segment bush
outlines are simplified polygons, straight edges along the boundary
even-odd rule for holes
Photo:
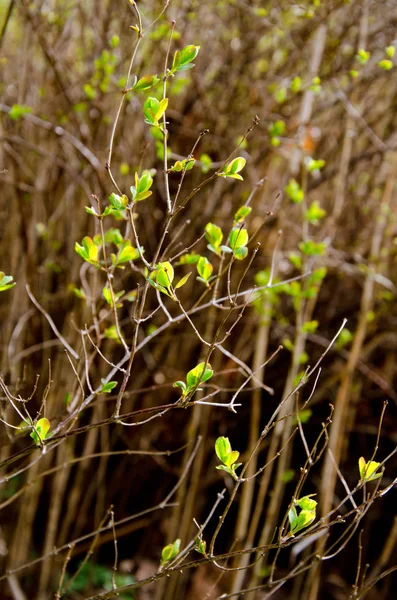
[[[395,254],[394,183],[397,165],[394,149],[391,26],[367,27],[384,19],[384,6],[373,7],[375,21],[363,10],[358,40],[354,28],[359,8],[341,1],[332,6],[310,1],[284,8],[218,1],[214,7],[182,3],[141,6],[130,0],[120,15],[104,2],[70,6],[58,1],[53,10],[27,3],[10,4],[4,16],[3,45],[22,48],[15,59],[5,57],[4,162],[7,166],[2,239],[2,410],[3,435],[1,504],[4,524],[4,597],[77,598],[140,598],[223,597],[267,598],[279,591],[280,597],[323,598],[335,578],[350,597],[365,597],[375,586],[386,598],[396,529],[387,513],[393,492],[392,463],[396,450],[386,396],[396,401],[393,385]]]

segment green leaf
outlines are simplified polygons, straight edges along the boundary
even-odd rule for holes
[[[117,343],[121,343],[121,341],[118,334],[117,329],[115,325],[111,325],[110,327],[106,328],[104,332],[104,336],[106,339],[110,339],[116,341]]]
[[[371,461],[367,463],[363,457],[360,457],[359,461],[359,465],[360,479],[364,482],[368,482],[376,479],[381,477],[382,473],[376,473],[377,469],[379,468],[380,464],[379,462]]]
[[[195,549],[196,551],[204,556],[206,556],[206,542],[202,540],[198,539],[197,538]]]
[[[185,254],[180,258],[179,263],[179,264],[183,265],[184,264],[197,264],[197,263],[201,257],[200,255],[193,252],[190,253]]]
[[[215,451],[217,456],[221,462],[225,463],[227,459],[228,456],[232,450],[229,438],[225,437],[218,437],[215,443]]]
[[[96,266],[98,266],[98,255],[99,251],[98,247],[94,242],[91,237],[85,236],[82,241],[81,245],[76,242],[75,245],[75,251],[87,262]]]
[[[227,457],[225,462],[226,466],[230,467],[238,460],[240,453],[237,451],[231,451]]]
[[[200,49],[200,46],[189,45],[180,51],[180,65],[184,65],[193,61],[197,56]]]
[[[197,263],[197,271],[199,275],[203,280],[206,284],[207,284],[211,276],[213,271],[213,267],[206,257],[200,257],[200,258]]]
[[[48,437],[48,433],[50,429],[50,421],[46,418],[40,418],[35,424],[35,430],[30,433],[30,437],[32,437],[36,445],[40,445],[40,443]]]
[[[120,196],[114,193],[112,193],[109,197],[109,201],[113,208],[117,210],[124,210],[128,204],[128,200],[127,196],[123,195],[124,196]]]
[[[161,565],[163,566],[174,558],[176,557],[179,552],[181,540],[177,538],[173,543],[168,545],[163,548],[161,556]]]
[[[111,291],[107,286],[103,288],[103,295],[107,303],[112,307],[113,307],[113,300]]]
[[[165,98],[160,101],[156,115],[157,120],[158,120],[162,117],[166,110],[168,106],[168,98]]]
[[[300,411],[299,412],[296,418],[295,416],[293,420],[293,425],[295,425],[299,422],[303,424],[307,423],[310,419],[312,415],[312,410],[310,409],[304,409]]]
[[[182,51],[177,50],[174,55],[172,67],[169,73],[170,74],[187,70],[193,68],[194,64],[191,63],[196,57],[198,53],[200,48],[199,46],[190,45],[181,50]]]
[[[323,255],[326,247],[325,243],[317,243],[312,240],[306,240],[297,244],[302,253],[308,256],[319,256]]]
[[[307,333],[311,334],[315,333],[318,327],[319,323],[317,320],[311,320],[313,321],[308,321],[303,324],[301,330],[303,333]]]
[[[306,170],[309,172],[318,171],[322,169],[325,166],[326,162],[325,160],[321,159],[316,160],[310,157],[305,161]]]
[[[93,100],[96,96],[96,92],[94,88],[89,83],[85,83],[83,87],[85,95],[89,100]]]
[[[98,217],[99,217],[98,213],[96,213],[96,212],[92,207],[86,206],[85,209],[87,213],[93,216]]]
[[[178,388],[178,387],[182,389],[184,393],[187,389],[187,387],[185,383],[185,382],[179,380],[175,382],[174,381],[173,386],[174,388]]]
[[[327,214],[325,210],[321,208],[318,202],[314,201],[305,213],[305,219],[312,224],[316,225],[319,224],[320,219],[324,218]]]
[[[117,257],[117,264],[136,260],[140,257],[140,253],[136,248],[132,246],[131,246],[128,241],[127,243],[122,249],[119,253]]]
[[[201,362],[194,368],[187,373],[186,379],[188,388],[194,388],[201,383],[204,383],[210,379],[213,375],[213,371],[211,366],[209,363]]]
[[[303,510],[316,511],[317,502],[311,498],[316,494],[310,494],[296,501],[296,505],[303,509]]]
[[[284,135],[286,131],[286,126],[284,121],[280,120],[279,120],[269,125],[268,129],[270,137],[276,137]]]
[[[237,211],[234,216],[234,221],[237,223],[242,223],[245,219],[251,212],[253,208],[246,206],[241,206]]]
[[[6,290],[10,289],[16,285],[16,284],[13,280],[13,276],[7,276],[3,273],[5,272],[0,272],[0,292],[6,291]]]
[[[169,289],[172,284],[174,277],[174,270],[170,262],[164,262],[158,264],[156,271],[156,283],[157,283],[167,289]]]
[[[234,257],[238,260],[242,260],[245,259],[248,253],[248,249],[246,247],[242,247],[240,248],[236,248],[233,252]]]
[[[106,382],[106,380],[105,379],[101,379],[102,386],[101,391],[101,393],[109,393],[117,386],[117,382],[116,381],[112,381]]]
[[[212,248],[211,248],[215,253],[220,254],[220,246],[222,242],[223,237],[223,233],[220,227],[212,223],[208,223],[205,228],[205,235],[206,239],[209,243]]]
[[[392,69],[393,67],[393,63],[391,60],[387,59],[384,59],[378,62],[378,66],[384,70],[388,71]]]
[[[316,516],[315,512],[307,510],[301,510],[296,520],[291,528],[291,534],[294,535],[303,529],[309,526],[314,520]]]
[[[295,76],[291,82],[291,83],[290,87],[292,92],[296,93],[300,91],[302,85],[302,81],[300,77],[299,76]]]
[[[239,248],[243,248],[247,244],[248,240],[248,233],[246,229],[240,227],[236,227],[232,229],[229,238],[229,244],[232,250],[234,251]]]
[[[356,54],[356,59],[363,65],[367,63],[370,57],[370,52],[363,50],[365,49],[360,49],[358,52],[357,56]]]
[[[8,114],[11,119],[16,121],[22,118],[23,116],[32,112],[32,108],[28,106],[25,105],[13,104]]]
[[[143,200],[150,196],[153,192],[149,191],[153,183],[152,173],[148,170],[145,170],[140,178],[136,172],[135,175],[135,186],[131,186],[130,189],[132,197],[133,202],[138,202]]]
[[[168,105],[168,99],[166,98],[160,101],[152,97],[148,97],[144,104],[143,110],[145,118],[145,122],[153,126],[158,127],[159,125],[159,120],[163,115]]]
[[[218,176],[233,178],[242,180],[243,179],[238,173],[245,167],[246,161],[243,157],[237,157],[229,163],[225,165],[220,173],[217,173]]]
[[[285,188],[285,191],[287,195],[294,203],[298,204],[302,202],[304,198],[304,193],[298,183],[295,179],[290,179],[288,184]]]
[[[288,513],[288,517],[290,525],[290,528],[293,529],[293,527],[297,520],[297,516],[298,517],[296,509],[294,505],[292,505]]]
[[[143,77],[134,85],[132,89],[135,91],[143,92],[148,90],[149,89],[154,85],[155,85],[160,81],[158,77],[155,75],[148,75]]]
[[[194,158],[189,158],[181,161],[176,161],[173,166],[168,170],[171,172],[180,172],[184,170],[186,171],[191,170],[194,166],[195,162],[196,162]]]
[[[189,273],[179,280],[180,281],[176,284],[175,289],[175,290],[180,288],[184,285],[185,285],[191,275],[191,273]]]

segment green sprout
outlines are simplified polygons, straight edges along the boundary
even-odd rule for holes
[[[211,365],[207,362],[201,362],[195,367],[187,373],[186,382],[180,380],[175,382],[173,385],[173,387],[182,389],[182,394],[181,399],[185,404],[196,391],[200,389],[198,386],[202,383],[204,383],[210,379],[213,375],[213,371]]]
[[[316,517],[316,510],[317,502],[311,498],[316,494],[311,494],[296,501],[295,499],[289,511],[288,516],[290,527],[288,537],[291,537],[303,529],[307,527],[313,522]],[[299,508],[299,513],[296,509]]]
[[[236,471],[243,463],[235,463],[238,459],[240,454],[238,451],[232,450],[230,442],[227,437],[219,437],[216,441],[215,446],[215,450],[216,454],[219,459],[223,464],[216,466],[216,469],[225,471],[228,473],[236,480],[238,479]]]

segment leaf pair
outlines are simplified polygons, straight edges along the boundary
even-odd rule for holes
[[[127,239],[121,246],[117,255],[113,253],[111,254],[111,258],[113,266],[123,269],[125,267],[121,264],[128,262],[133,261],[138,259],[144,251],[143,247],[140,248],[140,251],[136,248],[132,246]]]
[[[0,292],[6,291],[6,290],[10,289],[16,285],[16,284],[13,280],[13,276],[6,276],[5,273],[0,271]]]
[[[215,447],[216,455],[223,464],[216,467],[216,469],[225,471],[231,475],[237,481],[237,476],[236,471],[243,463],[236,463],[239,457],[239,451],[233,451],[229,439],[226,437],[220,437],[216,439]]]
[[[173,288],[174,270],[170,262],[166,261],[158,264],[156,270],[147,279],[148,282],[159,291],[176,301],[175,290],[181,288],[187,281],[192,273],[185,275]]]
[[[144,104],[143,110],[145,118],[145,122],[150,125],[156,127],[160,127],[159,121],[163,116],[167,108],[168,104],[168,98],[164,98],[164,99],[160,101],[153,97],[148,97]]]
[[[359,466],[360,480],[364,483],[375,480],[380,477],[381,477],[382,473],[376,473],[380,465],[379,462],[372,461],[366,462],[364,457],[360,457],[359,462]]]
[[[243,180],[243,177],[238,173],[246,166],[246,160],[242,157],[237,157],[229,163],[225,165],[222,169],[217,175],[226,178],[232,178],[240,180]]]
[[[146,91],[159,82],[161,80],[156,76],[158,75],[147,75],[138,80],[135,77],[135,81],[133,85],[130,90],[131,91],[136,91],[142,92]]]
[[[48,433],[50,429],[50,421],[46,418],[40,418],[34,425],[35,429],[30,433],[30,437],[32,438],[35,444],[39,446],[42,442],[44,440],[48,437]]]
[[[230,248],[233,253],[234,257],[238,260],[242,260],[248,255],[248,250],[246,246],[248,242],[248,233],[246,229],[242,227],[234,227],[231,232],[229,238],[229,242]]]
[[[143,200],[150,196],[152,193],[150,189],[153,183],[153,179],[149,170],[145,170],[140,178],[136,172],[135,175],[135,186],[131,186],[130,189],[133,203],[135,203]]]
[[[77,241],[75,244],[75,250],[77,254],[87,262],[97,267],[100,267],[98,259],[99,249],[98,245],[93,241],[91,237],[85,236],[82,241],[81,246]]]
[[[219,256],[223,252],[228,253],[232,253],[237,260],[242,260],[247,256],[248,250],[246,246],[248,242],[248,231],[242,226],[233,227],[233,228],[229,236],[229,246],[222,245],[223,233],[221,229],[212,223],[207,223],[205,230],[205,236],[209,244],[208,243],[207,248]],[[242,206],[237,212],[235,216],[235,223],[243,223],[245,218],[252,210],[248,207]]]
[[[191,158],[184,159],[181,161],[176,161],[173,166],[169,169],[169,172],[178,172],[187,171],[191,170],[194,166],[195,162],[195,159],[191,157]]]
[[[316,494],[310,494],[294,502],[289,511],[288,516],[290,527],[289,537],[291,537],[303,529],[307,527],[313,522],[316,517],[316,510],[317,502],[311,498]],[[299,514],[296,508],[300,509]]]
[[[168,545],[163,548],[161,555],[161,566],[164,566],[174,558],[176,557],[179,552],[181,540],[180,539],[176,539],[173,543]]]
[[[172,386],[176,388],[181,388],[182,392],[182,399],[185,400],[189,398],[197,390],[199,385],[206,382],[213,376],[213,372],[212,368],[210,364],[205,362],[201,362],[195,367],[187,373],[186,379],[186,383],[183,381],[176,381]]]
[[[211,281],[216,278],[216,276],[212,276],[213,268],[212,264],[208,260],[206,257],[200,257],[197,263],[197,271],[199,275],[196,279],[205,284],[208,288]]]
[[[189,45],[181,50],[177,50],[174,55],[172,67],[170,71],[168,72],[168,76],[180,72],[188,70],[194,67],[194,65],[192,62],[196,57],[200,49],[200,46]]]

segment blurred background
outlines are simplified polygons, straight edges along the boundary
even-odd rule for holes
[[[214,441],[227,435],[244,460],[279,402],[320,357],[344,321],[348,324],[325,358],[312,398],[300,417],[310,449],[334,406],[329,444],[350,489],[358,483],[358,457],[371,458],[378,440],[378,462],[396,448],[397,248],[397,154],[396,3],[392,0],[173,1],[154,25],[165,4],[152,0],[139,4],[145,32],[131,74],[161,76],[170,39],[171,53],[190,44],[201,46],[193,68],[171,78],[168,88],[169,164],[188,156],[201,132],[208,129],[194,150],[195,166],[184,178],[181,199],[220,167],[235,148],[247,161],[242,182],[215,180],[198,192],[176,218],[172,233],[179,232],[170,257],[195,243],[209,221],[229,231],[236,210],[249,199],[252,212],[246,223],[259,248],[240,289],[305,276],[256,296],[224,345],[227,350],[252,368],[274,393],[249,385],[239,396],[238,414],[204,406],[170,413],[139,428],[100,426],[68,439],[37,461],[33,453],[7,466],[7,459],[29,446],[29,440],[1,425],[1,506],[0,555],[3,574],[97,529],[112,503],[117,521],[160,504],[178,481],[199,435],[203,438],[192,467],[172,499],[178,505],[156,510],[117,527],[120,585],[150,575],[157,569],[162,547],[180,537],[184,547],[208,515],[223,485],[230,491],[232,482],[215,470]],[[29,409],[33,417],[46,394],[46,414],[53,424],[61,420],[77,387],[76,376],[47,320],[27,296],[26,285],[74,350],[82,352],[80,331],[97,314],[101,321],[101,351],[115,364],[123,354],[112,318],[100,293],[104,283],[75,253],[75,242],[99,233],[99,225],[84,206],[96,206],[93,193],[104,207],[114,189],[106,171],[111,134],[136,37],[136,16],[126,0],[0,0],[0,182],[0,269],[18,283],[0,297],[0,375],[13,395],[29,398],[40,375]],[[376,501],[357,530],[333,559],[324,562],[320,573],[300,574],[274,593],[273,598],[348,599],[356,580],[358,557],[369,578],[393,566],[397,531],[395,489],[384,497]],[[166,214],[162,141],[143,120],[142,109],[146,96],[162,97],[162,84],[145,93],[128,93],[115,134],[111,169],[122,191],[128,190],[138,169],[156,169],[152,196],[139,206],[136,224],[147,257],[153,256]],[[293,495],[307,453],[299,434],[289,443],[283,457],[239,493],[218,540],[218,552],[269,543]],[[184,322],[167,329],[138,353],[123,405],[124,413],[176,401],[178,395],[172,384],[202,359],[205,350],[190,326]],[[252,570],[221,574],[209,564],[126,594],[124,598],[214,598],[264,582],[270,570],[266,560]],[[54,598],[66,552],[22,569],[0,583],[0,598]],[[62,598],[84,598],[108,588],[115,554],[111,530],[97,537],[93,554]],[[322,515],[337,505],[345,490],[326,452],[310,472],[304,493],[315,493]],[[219,402],[227,402],[244,380],[235,360],[220,352],[211,359]],[[132,340],[134,302],[141,277],[138,269],[124,269],[119,276],[118,288],[132,294],[118,312],[126,341]],[[82,414],[78,425],[90,425],[112,416],[115,396],[103,394]],[[274,428],[257,455],[258,469],[275,453],[294,423],[284,429]],[[209,337],[223,315],[206,310],[195,318],[195,326]],[[392,598],[396,581],[391,574],[361,598]],[[92,538],[76,545],[66,570],[70,578],[90,548]],[[296,555],[286,549],[277,562],[279,575],[287,574],[307,549]],[[203,291],[193,276],[179,296],[191,307]],[[141,328],[140,341],[163,324],[165,315],[160,310]],[[109,365],[96,355],[92,369],[95,385],[109,372]],[[20,420],[2,391],[2,418],[17,426]],[[381,484],[386,487],[395,477],[396,460],[388,461]],[[171,455],[109,454],[128,451],[177,451]],[[314,385],[312,379],[293,402],[305,403]],[[248,259],[235,266],[236,280],[247,269]],[[157,307],[155,292],[149,297],[145,315]],[[172,196],[178,191],[179,177],[169,177]],[[283,348],[263,370],[260,366],[282,344]],[[72,459],[96,453],[100,456],[71,464]],[[206,243],[202,239],[193,251],[206,253]],[[220,285],[219,296],[227,295],[226,281]],[[181,276],[189,266],[179,265]],[[218,258],[207,254],[215,266]]]

